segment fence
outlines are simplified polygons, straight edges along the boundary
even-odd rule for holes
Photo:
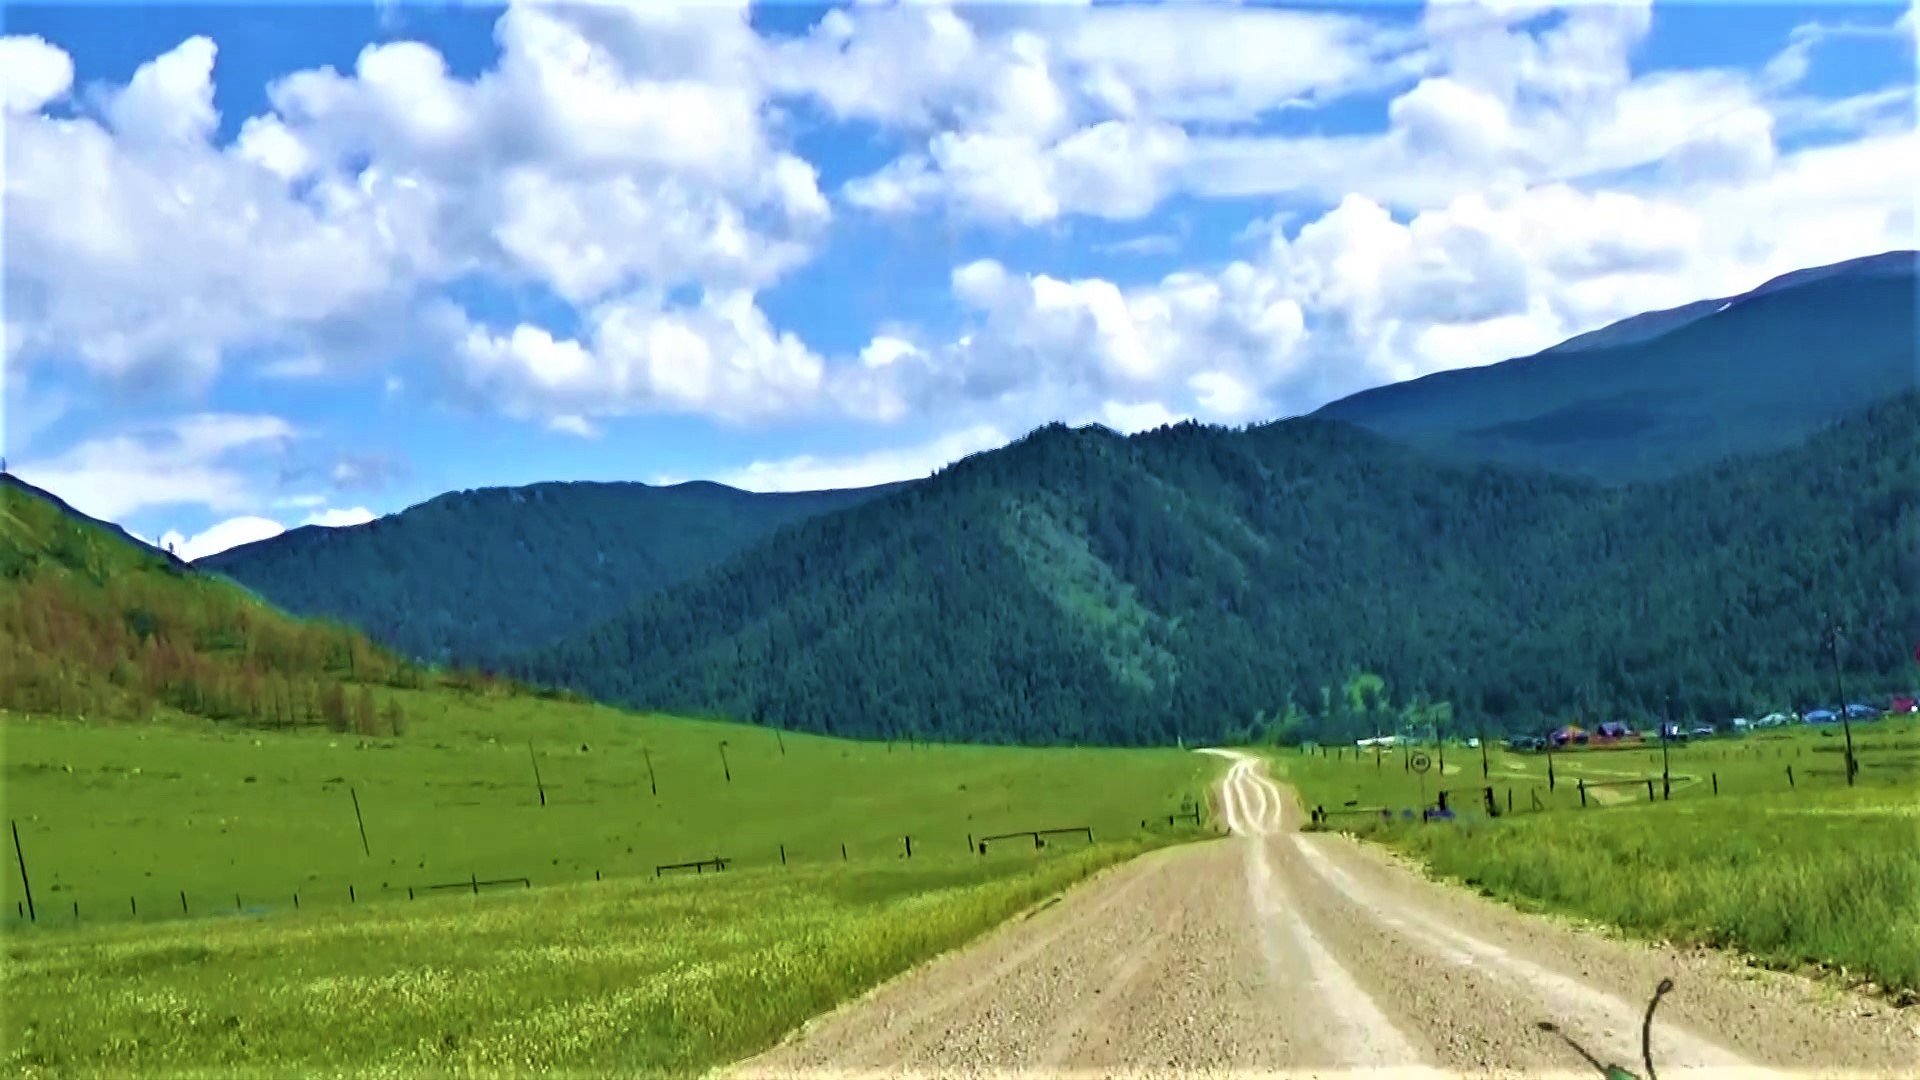
[[[124,899],[93,893],[79,899],[63,891],[50,907],[33,889],[28,851],[20,839],[18,821],[12,824],[22,893],[12,914],[4,919],[9,925],[68,926],[85,923],[226,915],[261,915],[281,911],[304,911],[399,898],[415,900],[458,891],[477,896],[483,890],[515,885],[530,890],[535,875],[526,874],[481,878],[476,871],[457,881],[407,884],[348,882],[328,886],[309,881],[295,888],[263,893],[233,892],[231,909],[208,890],[187,886],[165,890],[151,889],[124,895]],[[1088,845],[1096,842],[1092,826],[1067,827],[1017,831],[978,838],[965,833],[967,853],[985,855],[989,842],[1023,837],[1031,840],[1035,851],[1046,848],[1046,837],[1082,835]],[[689,871],[697,875],[731,869],[739,860],[732,856],[714,855],[698,859],[651,864],[654,879]],[[851,862],[855,853],[864,859],[881,857],[882,850],[870,842],[859,846],[837,841],[838,859],[815,849],[815,861]],[[891,849],[893,858],[925,857],[925,844],[903,833]],[[781,841],[768,853],[763,865],[787,866],[799,850]],[[1203,821],[1198,807],[1165,816],[1168,821],[1191,820],[1197,828]],[[555,884],[584,881],[584,870],[577,874],[555,873],[542,883]],[[601,868],[594,868],[591,880],[604,881],[610,876]]]
[[[1314,779],[1324,786],[1373,793],[1329,808],[1324,803],[1311,808],[1312,828],[1357,828],[1378,820],[1450,820],[1463,812],[1495,817],[1511,813],[1565,812],[1736,795],[1774,795],[1785,797],[1814,790],[1844,789],[1849,785],[1846,752],[1837,732],[1797,732],[1784,736],[1751,735],[1663,747],[1657,742],[1594,749],[1498,752],[1499,768],[1472,749],[1449,755],[1449,786],[1437,786],[1431,774],[1403,779],[1381,770],[1372,753],[1336,755],[1315,752]],[[1853,782],[1860,789],[1904,787],[1920,780],[1920,739],[1913,731],[1882,732],[1855,737]],[[1409,754],[1410,773],[1420,772],[1419,754]],[[1463,784],[1462,771],[1473,779]]]

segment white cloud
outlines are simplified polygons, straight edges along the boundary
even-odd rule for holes
[[[92,377],[138,386],[204,388],[242,352],[271,374],[312,375],[424,351],[441,342],[421,320],[445,287],[478,277],[511,290],[536,281],[577,306],[688,286],[727,294],[762,288],[806,259],[832,216],[811,164],[775,145],[756,38],[743,7],[611,9],[514,5],[498,17],[499,64],[473,78],[456,77],[433,47],[407,40],[367,46],[346,74],[327,68],[290,73],[268,86],[271,111],[244,119],[232,144],[217,144],[212,74],[218,51],[210,39],[195,36],[140,67],[124,87],[103,87],[75,119],[38,112],[71,83],[71,60],[39,39],[4,38],[8,124],[7,176],[9,357],[30,365],[79,362]]]
[[[241,516],[221,521],[192,536],[186,536],[176,530],[170,530],[162,535],[158,546],[170,551],[183,560],[190,562],[242,545],[272,538],[286,531],[280,523],[271,519],[254,516]]]
[[[7,113],[33,113],[67,93],[73,81],[73,64],[66,53],[37,36],[0,36],[0,109]]]
[[[376,519],[376,515],[364,507],[343,508],[333,508],[311,513],[302,520],[302,525],[315,525],[331,528],[350,527],[368,523]]]
[[[197,504],[218,511],[234,511],[257,503],[256,482],[248,467],[272,458],[296,435],[293,427],[279,417],[241,414],[198,414],[161,424],[137,427],[126,433],[86,440],[53,457],[24,460],[14,469],[22,478],[57,495],[82,512],[102,519],[115,519],[151,507]]]
[[[1001,430],[990,425],[976,425],[915,445],[841,456],[801,455],[782,459],[762,460],[715,476],[716,481],[746,490],[770,492],[855,488],[923,477],[968,455],[1006,445],[1010,438]]]
[[[259,516],[243,515],[220,521],[191,536],[170,529],[162,535],[157,546],[171,551],[181,559],[190,562],[243,545],[273,538],[287,530],[278,520]],[[333,528],[355,526],[375,520],[376,516],[363,506],[349,509],[328,509],[309,513],[300,524]]]
[[[688,411],[737,420],[784,413],[812,405],[824,380],[824,363],[795,336],[773,328],[748,291],[705,295],[697,305],[675,307],[656,294],[635,294],[604,303],[591,312],[585,340],[559,339],[543,328],[524,323],[503,334],[469,324],[459,328],[450,378],[514,416],[602,417],[653,411]]]

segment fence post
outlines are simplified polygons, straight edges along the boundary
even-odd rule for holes
[[[1588,804],[1586,788],[1584,782],[1584,778],[1577,778],[1578,789],[1582,808],[1586,808]]]
[[[137,902],[135,897],[130,895],[129,899],[130,907],[130,913],[132,916],[137,918]]]
[[[299,895],[297,891],[293,893],[293,906],[297,911],[299,908]]]
[[[1717,771],[1711,774],[1712,780],[1712,788],[1713,794],[1717,796],[1718,792],[1718,786]]]
[[[1507,808],[1510,813],[1513,809],[1513,794],[1510,786],[1507,792]]]
[[[242,910],[242,907],[240,895],[235,893],[236,911]]]
[[[787,864],[786,854],[783,843],[779,844],[780,861],[783,866]],[[598,880],[598,872],[596,872],[596,880]]]
[[[188,902],[183,889],[179,893],[183,914],[188,914]]]
[[[1653,780],[1650,778],[1646,781],[1649,798],[1649,802],[1655,801],[1653,785]]]
[[[470,881],[473,894],[477,896],[478,890],[477,871],[470,871]]]
[[[847,861],[848,856],[845,842],[843,841],[840,845],[843,861]]]
[[[415,892],[414,887],[410,885],[408,888],[408,895],[410,901],[415,899]]]
[[[1791,788],[1796,786],[1791,763],[1786,768],[1787,777]]]
[[[911,835],[906,835],[903,837],[905,845],[905,857],[911,858],[912,852]]]
[[[357,897],[355,888],[351,883],[349,887],[350,903],[357,903]]]

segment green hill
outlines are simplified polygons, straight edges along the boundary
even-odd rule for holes
[[[169,712],[284,726],[324,723],[365,732],[394,730],[406,721],[391,699],[376,702],[375,688],[417,685],[421,674],[344,627],[289,618],[228,582],[196,572],[171,556],[134,541],[121,531],[72,511],[57,499],[9,476],[0,481],[0,699],[0,710],[141,720]]]
[[[1910,556],[1920,545],[1911,492],[1920,489],[1920,395],[1908,393],[1789,450],[1662,482],[1613,488],[1536,471],[1446,463],[1347,426],[1308,418],[1238,432],[1186,424],[1135,437],[1054,427],[854,509],[807,522],[568,641],[515,662],[514,672],[616,701],[744,717],[808,730],[1020,741],[1170,742],[1178,737],[1371,732],[1392,708],[1345,689],[1359,672],[1381,675],[1393,701],[1448,700],[1463,725],[1526,726],[1588,710],[1645,717],[1673,694],[1680,709],[1718,717],[1830,697],[1817,630],[1829,606],[1848,621],[1851,692],[1885,691],[1912,677],[1908,656],[1920,619]]]
[[[1460,458],[1541,467],[1611,482],[1671,476],[1726,457],[1783,448],[1866,405],[1913,388],[1920,379],[1920,354],[1916,353],[1915,252],[1890,253],[1790,274],[1737,297],[1704,300],[1669,311],[1644,314],[1570,340],[1534,356],[1372,389],[1323,407],[1315,416],[1350,422],[1413,445]]]
[[[200,560],[196,565],[224,573],[291,613],[341,619],[401,653],[437,662],[477,663],[552,642],[574,628],[614,615],[639,596],[687,579],[747,545],[808,516],[858,504],[885,488],[782,494],[756,494],[702,481],[661,488],[638,483],[578,482],[448,493],[391,516],[352,528],[305,527]]]

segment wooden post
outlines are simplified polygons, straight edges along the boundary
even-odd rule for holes
[[[1789,764],[1786,768],[1787,777],[1791,788],[1796,786],[1792,768],[1793,767]]]
[[[473,893],[476,897],[478,893],[477,871],[470,871],[470,881]]]
[[[299,908],[299,895],[297,891],[293,895],[293,906],[297,911]]]
[[[907,835],[903,837],[905,845],[905,857],[911,858],[912,850],[911,836]]]
[[[30,922],[37,922],[37,915],[34,908],[26,865],[17,826],[17,821],[12,821],[12,827],[13,837],[26,900],[27,915]]]
[[[180,890],[179,895],[181,903],[183,914],[188,914],[188,903],[184,890]]]
[[[1555,772],[1553,764],[1551,751],[1549,749],[1547,756],[1549,787],[1550,792],[1555,791],[1556,783]]]
[[[1510,813],[1513,808],[1513,794],[1510,786],[1507,792],[1507,808]]]
[[[844,841],[840,845],[844,862],[848,858],[846,845]]]
[[[784,843],[779,844],[780,861],[783,866],[787,864],[786,853],[784,847]],[[598,879],[596,875],[596,880]]]
[[[137,905],[136,898],[130,895],[129,899],[130,905],[130,912],[132,916],[137,917]]]
[[[357,791],[350,786],[350,794],[355,812],[360,835],[363,845],[363,853],[370,856],[366,832],[360,806],[357,799]]]
[[[1581,805],[1584,809],[1588,805],[1587,794],[1583,778],[1577,778],[1578,787]]]
[[[1653,782],[1650,777],[1647,781],[1647,786],[1649,798],[1649,802],[1655,801]]]
[[[357,897],[355,887],[350,883],[349,888],[350,903],[357,903]]]
[[[242,910],[242,907],[240,895],[235,893],[236,911]]]
[[[544,808],[547,803],[544,791],[544,787],[538,767],[537,757],[530,739],[528,743],[529,754],[536,780],[536,784],[538,791],[539,805]]]
[[[1718,786],[1717,771],[1711,774],[1712,780],[1712,788],[1713,794],[1717,796],[1718,792]]]

